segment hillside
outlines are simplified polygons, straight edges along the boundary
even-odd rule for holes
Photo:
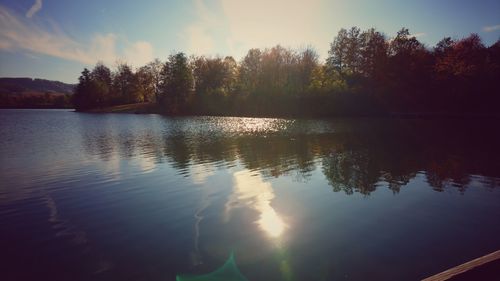
[[[51,93],[72,94],[75,86],[74,84],[68,84],[61,82],[42,79],[22,78],[0,78],[0,93],[15,94],[30,92]]]
[[[42,79],[22,78],[0,78],[0,108],[65,108],[72,107],[71,100],[71,95],[73,94],[74,84],[68,84],[61,82]]]

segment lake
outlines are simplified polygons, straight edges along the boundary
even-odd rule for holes
[[[76,113],[68,110],[0,110],[0,270],[3,280],[176,280],[205,280],[223,275],[228,280],[419,280],[500,248],[500,137],[498,120],[476,119],[285,119],[218,117],[169,117],[154,115]]]

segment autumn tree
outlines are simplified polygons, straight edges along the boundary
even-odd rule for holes
[[[250,49],[242,60],[240,64],[239,73],[239,77],[240,87],[243,92],[247,94],[255,92],[258,84],[262,66],[261,63],[261,59],[262,53],[260,49],[254,49]]]
[[[387,63],[388,47],[385,36],[381,33],[377,31],[373,28],[366,30],[360,34],[360,56],[359,71],[366,76],[379,80],[384,71]]]
[[[155,59],[139,69],[142,75],[148,78],[143,78],[148,82],[147,88],[152,92],[148,96],[148,100],[153,101],[159,101],[160,97],[159,98],[161,88],[162,78],[161,74],[163,67],[163,63],[159,59]]]
[[[112,98],[112,74],[110,69],[101,62],[98,62],[90,74],[92,80],[95,85],[95,91],[93,94],[96,99],[96,103],[100,105],[110,105]]]
[[[312,82],[313,73],[319,65],[319,56],[317,52],[311,47],[307,47],[301,51],[298,55],[298,73],[297,77],[298,81],[298,87],[299,87],[298,91],[303,94],[307,91]]]
[[[142,66],[137,70],[135,74],[135,78],[137,85],[138,96],[139,101],[144,102],[149,102],[153,100],[154,98],[154,86],[153,79],[151,74],[148,70],[146,66]]]
[[[117,68],[117,70],[114,74],[113,81],[113,90],[117,99],[117,103],[122,104],[136,103],[141,101],[141,97],[138,80],[136,76],[133,72],[131,67],[125,63],[120,63]]]
[[[161,72],[162,81],[160,91],[160,102],[165,108],[169,112],[173,114],[178,114],[183,112],[186,108],[189,97],[193,89],[193,83],[194,81],[192,71],[188,63],[188,59],[184,53],[181,52],[173,55],[170,55]]]
[[[331,69],[334,69],[340,72],[343,72],[346,65],[346,61],[348,44],[348,33],[346,29],[343,28],[339,30],[337,35],[334,39],[332,43],[330,43],[330,48],[328,52],[328,57],[326,61],[326,65]]]

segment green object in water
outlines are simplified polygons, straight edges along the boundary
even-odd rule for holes
[[[235,262],[234,255],[232,252],[228,259],[223,266],[212,272],[207,274],[199,275],[181,275],[183,276],[178,275],[176,278],[177,281],[248,281],[248,279],[242,275],[238,268]]]

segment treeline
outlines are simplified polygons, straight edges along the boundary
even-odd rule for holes
[[[279,46],[263,49],[250,49],[244,58],[238,62],[232,57],[187,56],[182,52],[169,56],[166,62],[156,60],[134,70],[124,62],[113,72],[102,63],[98,63],[92,70],[84,69],[75,90],[74,104],[77,111],[114,105],[154,101],[167,114],[245,115],[262,116],[318,116],[386,114],[391,112],[410,113],[418,112],[431,113],[498,113],[500,85],[496,80],[500,77],[500,40],[487,48],[476,33],[457,41],[449,37],[443,38],[432,50],[423,44],[405,28],[401,29],[394,38],[389,39],[382,33],[372,28],[364,31],[352,26],[349,30],[341,29],[330,45],[329,54],[325,62],[320,62],[317,52],[311,47],[295,50]]]
[[[72,94],[74,90],[75,84],[67,84],[62,82],[35,78],[36,79],[28,78],[0,78],[0,93],[10,93],[17,94],[27,92],[59,93],[66,94]]]
[[[0,108],[67,108],[72,108],[72,98],[70,94],[67,94],[48,92],[43,93],[39,92],[28,92],[17,94],[8,93],[4,93],[0,92]]]
[[[75,85],[67,84],[57,81],[52,81],[43,79],[21,78],[0,78],[0,108],[70,108],[73,106],[71,97]]]

